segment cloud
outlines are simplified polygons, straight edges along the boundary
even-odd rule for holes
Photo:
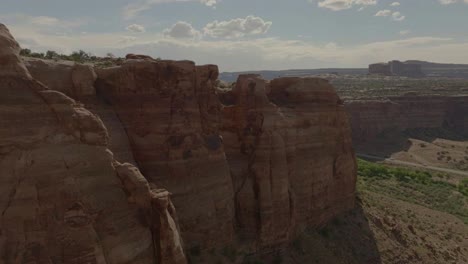
[[[393,12],[392,15],[392,19],[395,21],[401,21],[405,20],[406,17],[399,12]]]
[[[377,4],[377,0],[321,0],[318,2],[318,6],[322,8],[326,8],[334,11],[338,11],[352,8],[354,6],[362,6],[375,5]]]
[[[468,0],[438,0],[442,5],[446,5],[453,4],[460,2],[460,3],[463,2],[467,4],[468,4]]]
[[[407,35],[411,33],[411,31],[409,30],[402,30],[398,33],[403,36],[403,35]]]
[[[387,10],[387,9],[385,10],[381,10],[377,12],[374,16],[386,17],[391,15],[392,11],[391,10]]]
[[[112,53],[118,56],[123,56],[128,53],[147,54],[154,57],[181,60],[187,59],[195,61],[199,64],[219,64],[221,71],[238,71],[242,70],[310,68],[341,67],[363,67],[371,63],[379,61],[418,59],[444,62],[461,63],[468,61],[468,41],[433,37],[416,37],[396,39],[391,41],[374,42],[355,45],[331,42],[324,44],[319,44],[312,42],[314,38],[301,40],[287,40],[276,38],[239,39],[197,39],[197,41],[189,41],[185,38],[168,37],[163,34],[145,33],[138,34],[138,38],[120,33],[97,33],[58,35],[51,32],[38,31],[34,25],[8,25],[12,33],[23,47],[30,48],[35,51],[53,50],[63,53],[68,53],[81,49],[103,57],[108,53]],[[180,35],[190,37],[189,33]]]
[[[400,3],[398,2],[394,2],[389,5],[391,6],[400,6]]]
[[[213,7],[217,4],[217,0],[200,0],[202,4],[207,5],[205,6]]]
[[[131,32],[138,33],[142,33],[146,31],[145,27],[141,25],[137,24],[133,24],[128,26],[127,25],[126,30],[127,30]]]
[[[124,18],[124,19],[129,20],[134,18],[140,14],[140,13],[150,9],[155,5],[167,3],[188,2],[199,2],[204,5],[206,6],[213,7],[213,9],[219,0],[141,0],[129,4],[122,8],[122,14]]]
[[[266,21],[261,18],[250,15],[245,18],[238,18],[227,21],[218,21],[216,20],[206,25],[203,30],[205,35],[215,38],[237,38],[242,37],[248,35],[255,35],[264,34],[268,31],[272,24],[272,21]]]
[[[55,17],[47,16],[33,16],[20,13],[13,14],[0,14],[0,19],[3,23],[16,24],[29,24],[35,26],[38,30],[47,28],[52,29],[62,28],[60,29],[69,28],[76,28],[84,25],[88,23],[88,19],[81,18],[75,19],[59,19]]]
[[[190,23],[182,21],[178,21],[178,22],[174,24],[171,28],[165,29],[163,32],[164,36],[173,38],[178,39],[193,39],[197,38],[201,36],[201,33],[194,28]]]

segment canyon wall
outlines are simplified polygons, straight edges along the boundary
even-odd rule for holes
[[[104,264],[119,263],[187,263],[178,229],[175,210],[166,191],[151,186],[134,165],[117,163],[107,147],[108,133],[100,119],[84,108],[81,104],[59,92],[51,90],[32,78],[19,56],[20,47],[4,25],[0,24],[0,222],[0,263],[100,263]]]
[[[236,87],[231,92],[219,91],[215,86],[219,71],[215,65],[197,66],[191,61],[164,61],[136,55],[128,57],[120,66],[99,69],[74,63],[25,59],[25,64],[38,85],[49,87],[54,94],[59,94],[99,121],[100,127],[107,126],[106,143],[100,143],[107,156],[99,152],[91,154],[84,153],[79,157],[97,162],[98,158],[108,157],[110,169],[106,179],[98,169],[99,164],[90,166],[94,177],[102,178],[102,184],[109,184],[123,191],[132,208],[136,208],[141,223],[153,238],[157,258],[165,260],[167,256],[176,256],[175,261],[183,261],[182,240],[186,249],[210,249],[242,246],[249,253],[279,249],[285,246],[307,227],[321,226],[335,216],[353,207],[356,176],[356,164],[351,142],[351,131],[343,104],[330,84],[325,80],[313,78],[283,78],[268,82],[254,75],[241,76]],[[133,236],[133,246],[141,249],[140,239],[147,239],[145,235],[130,232]],[[109,210],[121,210],[122,203],[109,203]],[[103,188],[97,195],[116,200]],[[70,150],[66,155],[79,155],[80,151]],[[53,150],[57,159],[66,154]],[[41,168],[44,174],[50,175],[49,168]],[[88,192],[94,192],[96,188],[90,184]],[[110,229],[119,237],[121,231]],[[156,212],[162,217],[154,220]],[[155,185],[170,191],[158,190]],[[119,252],[125,252],[127,248],[121,247]],[[116,161],[133,163],[123,165]],[[53,184],[62,184],[56,178]]]
[[[423,96],[405,95],[407,96],[392,97],[381,100],[368,100],[352,101],[346,102],[345,106],[350,118],[353,135],[353,139],[356,144],[364,143],[376,139],[379,135],[389,132],[402,132],[413,129],[437,129],[442,128],[466,135],[468,130],[468,96]]]

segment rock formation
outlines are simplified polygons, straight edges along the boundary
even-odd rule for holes
[[[174,211],[167,192],[152,188],[136,168],[129,164],[120,164],[113,159],[113,155],[107,148],[108,134],[101,120],[74,100],[59,92],[47,89],[43,84],[33,79],[19,57],[20,48],[5,26],[0,23],[0,124],[0,221],[0,263],[9,263],[186,263]],[[89,83],[79,79],[76,87],[84,91]]]
[[[167,263],[184,263],[182,240],[186,249],[197,248],[204,250],[240,245],[250,253],[279,249],[287,245],[305,228],[323,225],[336,215],[353,207],[356,171],[356,164],[351,142],[351,132],[343,104],[329,83],[325,80],[310,78],[283,78],[268,82],[254,75],[241,76],[235,88],[228,92],[219,92],[215,86],[219,71],[215,65],[196,66],[193,62],[154,60],[146,56],[130,55],[120,66],[98,69],[73,63],[25,59],[25,63],[34,79],[29,80],[44,89],[44,84],[53,90],[47,90],[59,103],[46,103],[44,107],[51,105],[68,114],[52,131],[35,129],[48,140],[50,134],[55,140],[26,145],[29,149],[43,145],[51,155],[42,155],[44,166],[34,170],[49,176],[42,176],[41,182],[60,193],[63,183],[78,205],[70,205],[74,214],[84,215],[97,243],[85,242],[105,252],[113,251],[129,254],[118,263],[143,263],[152,258]],[[21,120],[17,130],[33,132],[24,127],[48,127],[52,121],[42,118],[24,122],[23,117],[15,115],[15,120]],[[46,164],[53,161],[62,164],[66,168],[56,167],[52,173]],[[46,205],[50,214],[63,207]],[[108,263],[114,263],[110,253],[102,253]],[[74,126],[69,124],[74,118],[79,118],[80,122]],[[50,241],[63,241],[56,238],[45,232]],[[117,238],[112,240],[101,233],[108,232]],[[55,225],[55,231],[64,232],[62,226]],[[62,203],[69,202],[68,198],[56,198]],[[43,219],[33,214],[30,221]],[[71,243],[77,237],[66,234]],[[12,141],[22,138],[12,134]],[[98,216],[104,217],[106,222],[101,223]],[[90,255],[83,251],[76,256]],[[21,63],[24,74],[29,73]],[[89,153],[81,150],[87,146]],[[22,103],[18,109],[30,103]],[[65,97],[62,92],[76,100]],[[46,250],[53,248],[44,244]],[[159,190],[156,186],[170,191]],[[122,164],[116,161],[137,165]]]
[[[275,247],[290,240],[306,226],[315,226],[323,224],[338,213],[353,207],[356,166],[347,118],[344,108],[334,90],[325,80],[313,78],[283,78],[274,80],[269,84],[256,75],[241,75],[232,93],[232,105],[224,108],[222,133],[234,185],[236,205],[236,217],[240,232],[249,235],[255,234],[258,248]]]
[[[374,74],[390,76],[394,75],[395,76],[399,76],[412,77],[417,78],[424,77],[425,75],[422,70],[422,65],[414,63],[402,62],[395,60],[386,63],[378,63],[369,65],[369,74]]]
[[[356,144],[359,144],[371,141],[384,133],[391,132],[403,132],[410,129],[434,129],[443,128],[455,131],[458,133],[468,134],[468,117],[466,114],[468,111],[468,96],[424,96],[406,95],[404,96],[392,97],[380,100],[366,100],[350,101],[346,103],[346,109],[350,117],[353,134],[353,139]]]

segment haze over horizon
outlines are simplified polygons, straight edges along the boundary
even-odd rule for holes
[[[468,0],[424,0],[404,1],[382,0],[300,0],[288,1],[270,0],[240,1],[220,0],[144,0],[138,1],[108,0],[96,1],[84,0],[79,2],[51,0],[38,1],[28,0],[0,0],[3,8],[0,12],[0,23],[5,23],[23,47],[38,51],[54,50],[65,54],[80,49],[102,56],[109,52],[122,56],[128,53],[139,53],[167,59],[189,59],[201,64],[218,64],[221,71],[269,70],[366,67],[370,63],[395,59],[404,60],[414,59],[448,63],[468,63],[468,36],[466,32]]]

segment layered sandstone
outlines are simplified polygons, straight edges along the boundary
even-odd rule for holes
[[[422,96],[406,95],[404,96],[392,97],[381,100],[368,100],[350,101],[346,103],[346,109],[350,117],[353,134],[353,138],[356,144],[365,143],[371,141],[388,132],[403,132],[407,130],[424,128],[433,129],[445,128],[464,134],[468,134],[468,117],[466,114],[468,111],[468,96]]]
[[[249,236],[254,235],[258,249],[278,246],[289,241],[306,226],[316,226],[324,223],[338,213],[353,207],[356,166],[350,138],[350,131],[344,108],[334,90],[325,80],[310,78],[283,78],[274,80],[269,83],[255,75],[244,75],[239,77],[236,87],[231,91],[231,105],[224,108],[222,133],[233,180],[236,205],[236,218],[240,233]]]
[[[0,263],[186,263],[177,226],[174,208],[171,204],[168,193],[150,186],[135,167],[129,164],[121,164],[115,161],[112,154],[107,148],[108,134],[101,120],[72,99],[59,92],[47,89],[43,84],[33,79],[18,56],[20,48],[5,26],[0,24],[0,134]]]
[[[129,55],[121,66],[94,70],[87,66],[65,62],[56,62],[26,59],[26,65],[34,77],[54,90],[62,92],[79,101],[94,114],[101,118],[109,133],[109,148],[115,154],[114,160],[136,164],[142,173],[128,165],[114,164],[115,169],[130,202],[145,212],[140,220],[150,227],[153,236],[160,238],[157,243],[159,252],[167,252],[165,256],[178,255],[180,240],[175,234],[179,223],[182,237],[186,248],[223,248],[241,243],[247,251],[252,252],[282,248],[307,226],[320,226],[336,215],[352,207],[354,203],[356,165],[351,143],[350,127],[342,103],[329,83],[321,79],[307,78],[283,78],[268,82],[254,75],[241,76],[234,90],[224,93],[218,92],[215,86],[219,71],[215,65],[198,66],[188,61],[162,61],[139,55]],[[153,190],[152,184],[170,191],[174,207],[170,203],[167,192]],[[77,80],[72,77],[78,68],[83,77]],[[133,177],[127,177],[134,170]]]
[[[242,76],[238,81],[238,86],[227,94],[220,95],[229,105],[224,106],[219,102],[214,85],[218,72],[215,66],[196,66],[191,62],[136,60],[128,60],[121,66],[98,71],[97,92],[113,105],[128,134],[135,158],[145,177],[173,193],[172,199],[179,213],[182,235],[188,246],[217,247],[229,245],[239,238],[250,245],[253,251],[278,248],[285,245],[306,226],[316,226],[324,223],[336,214],[353,207],[356,168],[349,127],[343,105],[333,89],[326,81],[318,79],[277,79],[270,84],[256,76]]]
[[[23,58],[24,63],[31,75],[38,81],[45,85],[52,90],[58,91],[84,104],[87,110],[100,117],[109,133],[109,147],[112,151],[116,160],[123,162],[127,162],[136,165],[126,132],[112,106],[98,95],[94,86],[97,76],[93,67],[89,65],[85,65],[68,61],[55,61],[32,58]]]
[[[173,201],[179,213],[179,218],[184,239],[189,246],[201,246],[205,248],[223,246],[233,242],[234,226],[233,190],[229,169],[219,131],[220,105],[217,101],[213,84],[218,75],[217,66],[197,66],[192,62],[187,61],[177,62],[170,61],[136,60],[127,60],[122,66],[99,70],[96,84],[99,94],[112,104],[128,134],[135,159],[146,178],[171,191]]]

